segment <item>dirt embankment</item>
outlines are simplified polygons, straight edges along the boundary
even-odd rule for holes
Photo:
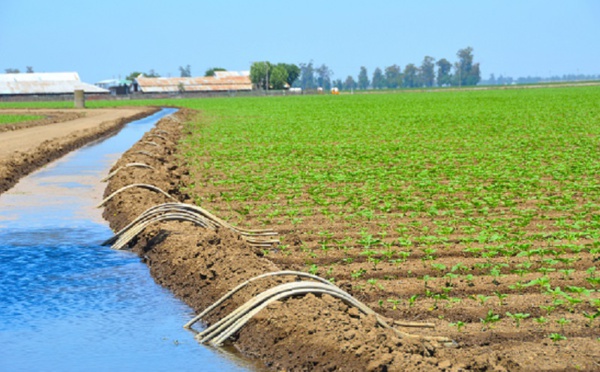
[[[0,193],[5,192],[17,183],[20,178],[74,150],[92,141],[117,132],[127,123],[147,116],[157,111],[157,108],[137,108],[133,109],[90,110],[85,113],[78,111],[71,113],[61,110],[57,111],[49,118],[29,123],[15,124],[13,130],[0,132],[0,142],[3,146],[0,150]],[[2,110],[3,113],[39,114],[43,113],[50,114],[48,110],[39,111],[35,110]]]
[[[260,360],[269,367],[278,370],[344,370],[353,371],[462,370],[505,370],[515,366],[511,360],[489,355],[475,357],[458,353],[459,358],[454,358],[449,350],[434,342],[398,338],[394,332],[377,327],[374,316],[366,316],[330,296],[307,295],[274,303],[263,310],[233,337],[233,345],[246,356]],[[241,282],[263,273],[281,270],[279,266],[264,257],[259,249],[250,247],[237,235],[227,230],[211,231],[183,222],[167,222],[149,227],[129,245],[148,265],[155,280],[200,312]],[[184,130],[183,122],[194,113],[189,111],[180,111],[174,119],[164,119],[120,159],[114,169],[128,163],[143,162],[156,169],[130,168],[121,171],[110,181],[105,193],[106,197],[121,187],[135,183],[146,183],[155,185],[183,202],[193,203],[184,190],[190,181],[188,172],[175,146]],[[142,188],[131,188],[119,194],[107,204],[104,215],[116,232],[148,208],[168,201],[165,196]],[[207,319],[208,323],[213,323],[257,294],[289,279],[270,279],[253,283],[235,295]],[[340,281],[339,286],[345,289],[346,284]]]

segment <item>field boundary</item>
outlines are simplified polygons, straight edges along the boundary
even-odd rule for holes
[[[74,132],[67,136],[44,141],[41,145],[33,149],[18,153],[0,162],[0,173],[3,177],[0,181],[0,194],[8,190],[18,182],[23,177],[70,152],[98,139],[109,135],[116,132],[129,122],[148,116],[159,110],[158,108],[148,108],[137,114],[115,120],[99,123],[97,127]]]

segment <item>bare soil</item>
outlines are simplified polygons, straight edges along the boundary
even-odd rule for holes
[[[18,110],[0,110],[1,113],[10,113],[40,115],[45,115],[47,119],[42,119],[38,121],[12,124],[7,126],[10,130],[0,131],[0,193],[4,192],[16,184],[20,178],[75,149],[80,147],[92,141],[116,132],[128,122],[147,116],[158,110],[154,108],[125,108],[123,109],[65,110],[34,110],[30,109]]]
[[[4,109],[0,111],[3,114],[8,114],[27,115],[44,116],[41,118],[36,120],[32,120],[21,122],[8,124],[0,126],[0,132],[11,131],[57,123],[73,120],[84,117],[89,110],[56,110],[34,109]]]
[[[130,246],[148,265],[154,278],[199,312],[207,307],[232,288],[251,277],[267,272],[289,269],[305,271],[313,264],[320,268],[319,276],[336,278],[336,284],[390,320],[436,323],[436,330],[401,329],[414,334],[451,337],[458,342],[458,348],[446,348],[434,342],[398,338],[394,333],[376,326],[374,317],[364,315],[331,297],[310,295],[277,302],[261,312],[236,335],[232,345],[248,357],[258,359],[273,370],[409,371],[413,370],[442,371],[475,370],[480,371],[600,370],[600,332],[597,326],[588,326],[582,318],[560,310],[550,315],[542,313],[536,305],[541,301],[539,291],[532,287],[519,292],[508,288],[507,283],[514,283],[509,272],[495,281],[476,272],[472,281],[457,280],[448,287],[446,278],[442,277],[415,252],[401,265],[381,261],[374,268],[357,247],[318,252],[321,237],[314,232],[325,230],[332,232],[334,240],[350,236],[354,240],[359,236],[343,229],[342,224],[324,216],[314,215],[297,226],[281,222],[273,226],[281,235],[289,249],[260,249],[249,246],[238,236],[228,230],[210,231],[186,223],[170,222],[148,227]],[[115,167],[133,162],[143,162],[157,169],[128,168],[118,173],[109,183],[105,195],[131,183],[148,183],[157,186],[183,202],[192,203],[193,196],[184,191],[194,182],[176,144],[185,131],[183,123],[196,114],[182,109],[174,119],[164,119],[118,161]],[[165,197],[146,189],[132,188],[120,194],[107,204],[104,214],[114,231],[120,229],[148,208],[168,201]],[[250,285],[208,318],[208,323],[214,322],[252,297],[287,279],[269,279]],[[474,268],[477,260],[466,255],[459,244],[449,244],[438,250],[447,265],[459,262]],[[433,291],[443,286],[451,289],[451,296],[460,299],[460,305],[447,300],[421,297],[411,305],[408,300],[412,295],[423,292],[424,284]],[[541,325],[528,318],[517,328],[504,316],[505,312],[530,313],[532,317],[547,316],[549,323]],[[510,294],[510,303],[491,298],[482,303],[472,296],[484,289]],[[503,321],[490,326],[479,322],[490,310],[503,315]],[[553,332],[563,332],[569,341],[553,343],[547,336]],[[235,209],[230,205],[220,205],[218,199],[206,209],[223,211]],[[565,285],[583,285],[583,277],[575,275],[565,279]],[[556,321],[562,317],[571,321],[568,333],[562,331]],[[244,227],[263,225],[249,214],[243,221]],[[376,236],[380,231],[380,226],[366,224],[355,230],[365,229]],[[368,266],[369,274],[357,279],[351,276]],[[449,327],[449,322],[465,321],[464,328]],[[421,279],[425,274],[433,278],[426,284]],[[386,299],[400,299],[396,307]],[[219,190],[207,189],[206,193],[218,194]],[[160,145],[151,147],[149,140]],[[576,265],[590,265],[580,261]]]

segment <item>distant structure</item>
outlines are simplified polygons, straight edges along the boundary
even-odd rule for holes
[[[155,78],[149,78],[142,75],[133,80],[132,89],[133,93],[139,92],[145,94],[168,93],[172,94],[181,93],[201,93],[220,92],[243,91],[252,91],[252,83],[249,75],[249,71],[243,71],[239,72],[233,71],[216,71],[214,76],[208,77],[187,77],[167,78],[163,77]]]
[[[111,95],[115,96],[118,95],[130,95],[133,81],[124,79],[106,79],[108,80],[103,80],[95,83],[94,85],[101,88],[109,90]]]
[[[77,72],[63,72],[59,73],[20,73],[0,74],[0,96],[7,97],[29,96],[66,95],[73,96],[75,90],[82,90],[87,94],[101,95],[108,94],[108,90],[89,84],[82,82],[81,81]]]

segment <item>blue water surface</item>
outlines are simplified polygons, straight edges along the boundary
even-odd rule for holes
[[[107,224],[90,212],[101,196],[90,197],[90,189],[99,189],[96,184],[108,171],[111,162],[134,143],[162,117],[174,113],[174,109],[166,109],[150,117],[129,124],[119,134],[81,149],[33,174],[13,189],[0,196],[0,371],[245,371],[253,368],[244,362],[198,344],[182,326],[194,315],[192,310],[152,280],[146,267],[135,254],[99,246],[113,234]]]

